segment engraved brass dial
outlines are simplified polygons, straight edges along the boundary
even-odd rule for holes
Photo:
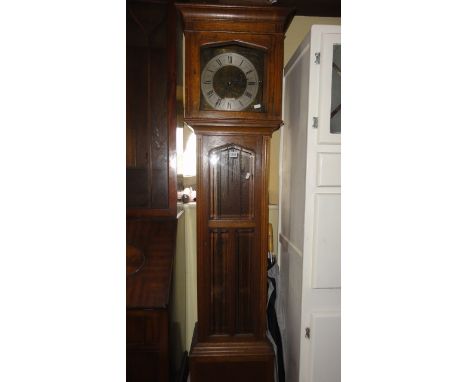
[[[210,59],[203,68],[201,78],[201,91],[206,102],[215,110],[232,111],[242,111],[252,106],[259,109],[262,105],[252,105],[256,99],[259,88],[259,74],[254,64],[246,57],[241,54],[233,52],[226,52],[217,55]]]

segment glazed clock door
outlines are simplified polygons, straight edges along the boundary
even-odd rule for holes
[[[207,215],[201,223],[203,228],[202,253],[201,259],[204,269],[199,280],[199,328],[201,337],[212,339],[240,336],[253,339],[260,332],[256,324],[259,312],[258,303],[260,287],[258,273],[261,268],[259,219],[260,189],[262,181],[261,169],[262,137],[216,136],[206,135],[200,137],[202,144],[201,155],[203,156],[202,165],[203,191],[198,193],[201,210]]]

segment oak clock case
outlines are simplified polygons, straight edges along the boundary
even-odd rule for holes
[[[198,320],[189,356],[191,381],[196,382],[215,380],[273,382],[274,352],[266,336],[268,221],[268,183],[269,149],[271,135],[281,124],[283,49],[285,31],[292,17],[291,9],[279,7],[237,6],[198,4],[177,4],[183,19],[185,42],[185,122],[193,128],[197,136],[197,292]]]

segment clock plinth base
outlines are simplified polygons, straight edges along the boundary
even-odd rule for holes
[[[267,339],[259,341],[215,343],[211,342],[199,343],[192,343],[192,346],[189,357],[189,370],[191,382],[209,382],[213,381],[232,382],[274,382],[274,353],[271,345]]]

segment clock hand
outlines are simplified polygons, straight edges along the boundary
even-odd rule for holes
[[[241,80],[231,80],[233,81],[228,81],[227,85],[230,86],[233,84],[240,84],[244,82]]]

